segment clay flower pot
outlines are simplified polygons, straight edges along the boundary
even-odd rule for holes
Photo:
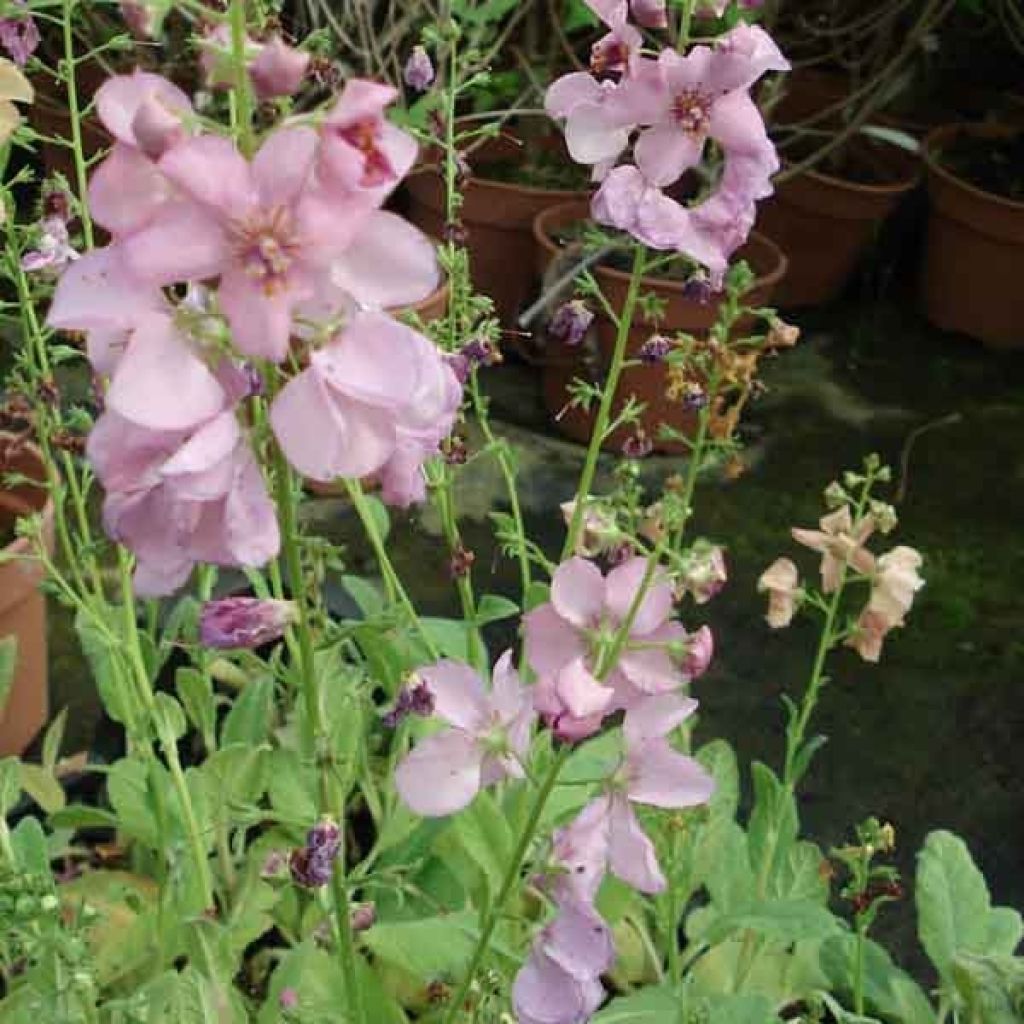
[[[876,231],[901,200],[916,186],[920,175],[917,156],[891,144],[858,135],[846,144],[851,161],[870,169],[877,182],[868,184],[818,170],[808,171],[778,185],[774,196],[760,206],[757,227],[783,249],[789,260],[789,272],[777,291],[776,303],[783,308],[823,304],[839,296]]]
[[[13,635],[18,640],[13,683],[0,722],[0,756],[18,755],[26,748],[47,720],[49,708],[48,693],[46,612],[45,596],[38,590],[43,577],[43,569],[33,560],[30,541],[26,538],[16,538],[5,546],[0,564],[0,638]],[[41,452],[27,442],[11,446],[12,436],[0,434],[0,533],[7,537],[18,518],[35,513],[43,514],[43,534],[48,550],[52,551],[53,505],[45,488],[46,474]],[[7,474],[18,474],[39,482],[40,486],[25,483],[7,487],[3,481]]]
[[[948,125],[931,132],[925,144],[930,212],[922,291],[926,316],[940,328],[964,332],[994,348],[1024,348],[1024,294],[1020,282],[1020,270],[1024,256],[1024,204],[983,190],[958,177],[942,163],[942,151],[964,133],[979,139],[1000,139],[1015,134],[1015,129],[992,125]]]
[[[659,452],[680,452],[683,445],[657,439],[661,423],[691,436],[696,426],[696,414],[665,395],[668,378],[666,365],[660,364],[625,367],[620,379],[612,415],[617,415],[631,395],[646,406],[639,423]],[[706,304],[687,297],[682,281],[660,278],[644,277],[640,293],[653,293],[664,302],[664,318],[656,324],[648,320],[638,311],[630,331],[626,358],[635,359],[641,346],[655,332],[667,335],[682,332],[705,338],[716,321],[720,299],[714,295]],[[596,412],[570,405],[569,387],[575,378],[587,379],[589,372],[584,362],[584,346],[571,347],[549,338],[543,374],[544,401],[560,432],[584,444],[590,441]],[[735,257],[749,262],[757,278],[745,302],[754,307],[770,305],[774,291],[786,273],[786,256],[772,241],[755,231]],[[549,209],[538,216],[533,227],[540,269],[545,270],[560,253],[559,231],[589,218],[589,202],[577,200]],[[599,265],[590,268],[613,308],[621,309],[626,299],[630,275],[614,268]],[[600,362],[606,368],[614,350],[617,329],[610,319],[598,313],[594,322]],[[616,430],[605,443],[605,450],[618,451],[635,428]]]
[[[460,218],[467,230],[473,280],[476,289],[494,300],[500,323],[514,329],[516,316],[531,295],[536,282],[532,225],[538,214],[551,207],[586,194],[578,191],[541,188],[487,179],[487,165],[522,160],[523,147],[510,138],[500,137],[487,143],[468,157],[476,173],[464,184]],[[445,192],[443,179],[435,169],[421,168],[406,179],[409,201],[408,218],[431,237],[445,237]]]

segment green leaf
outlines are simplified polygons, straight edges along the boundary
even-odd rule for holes
[[[493,796],[488,791],[482,791],[468,808],[453,818],[448,833],[478,867],[486,881],[490,897],[494,898],[500,887],[513,850],[514,838],[507,821]]]
[[[954,958],[961,953],[984,955],[1006,953],[1008,943],[1012,949],[1021,940],[1021,916],[1006,908],[993,911],[988,888],[964,841],[950,832],[937,831],[928,835],[918,857],[916,881],[916,899],[919,937],[930,959],[944,979],[950,980]]]
[[[681,1006],[685,1005],[680,994],[666,986],[654,988],[648,988],[613,1000],[591,1019],[592,1024],[675,1024]]]
[[[268,759],[269,749],[265,747],[254,747],[243,744],[234,744],[220,749],[210,756],[197,768],[192,770],[203,780],[211,813],[214,818],[228,820],[230,809],[247,806],[254,808],[267,788],[269,763]]]
[[[756,873],[756,887],[759,897],[782,896],[780,880],[798,834],[799,825],[794,797],[769,768],[760,762],[754,762],[751,769],[754,787],[754,804],[747,830],[751,865]]]
[[[364,944],[380,962],[401,968],[427,984],[435,980],[453,981],[459,979],[465,971],[475,946],[477,919],[474,913],[465,912],[410,921],[379,922],[363,935]]]
[[[256,745],[264,744],[269,738],[271,716],[273,705],[273,679],[268,677],[251,680],[242,688],[224,721],[221,733],[221,745],[226,746],[238,743]]]
[[[342,575],[341,581],[345,589],[353,599],[361,612],[367,619],[383,612],[386,606],[382,595],[378,587],[371,582],[361,577],[350,575]]]
[[[184,710],[179,702],[172,696],[165,692],[161,691],[155,694],[153,711],[156,729],[163,743],[175,742],[185,735],[188,725]]]
[[[550,585],[539,581],[532,581],[526,592],[524,603],[524,611],[530,611],[539,606],[548,602],[550,597]]]
[[[13,684],[17,657],[17,636],[11,635],[0,638],[0,717],[3,713]]]
[[[713,946],[739,932],[752,931],[770,938],[788,942],[826,938],[840,931],[842,923],[825,908],[810,900],[765,900],[711,918],[704,934],[695,935]]]
[[[958,1020],[983,1024],[1019,1024],[1024,1014],[1024,959],[1005,956],[975,956],[968,953],[956,956],[952,966],[952,973],[957,992],[964,1004],[963,1011],[958,1014]]]
[[[364,498],[365,507],[373,521],[376,534],[382,542],[386,541],[390,532],[390,518],[388,510],[384,504],[376,495],[366,494]]]
[[[22,762],[20,766],[20,786],[47,814],[51,814],[63,807],[66,801],[64,791],[52,772],[41,766]]]
[[[131,719],[131,704],[119,681],[120,666],[117,662],[116,638],[120,636],[119,627],[110,614],[103,626],[97,623],[93,614],[78,610],[74,622],[74,627],[84,654],[89,664],[102,702],[107,713],[114,721],[124,724]]]
[[[733,820],[736,815],[739,798],[739,771],[735,752],[726,740],[717,739],[701,747],[696,756],[698,761],[713,775],[716,784],[714,792],[708,806],[712,816],[723,816]]]
[[[65,729],[67,717],[67,707],[61,710],[48,727],[43,742],[41,759],[43,767],[52,773],[58,760]]]
[[[6,818],[19,800],[21,795],[20,772],[20,760],[15,757],[8,757],[0,760],[0,817]]]
[[[466,663],[471,661],[469,645],[471,634],[470,625],[460,620],[426,617],[421,617],[420,623],[442,656]]]
[[[26,817],[11,831],[10,840],[19,867],[25,872],[50,877],[50,858],[46,836],[40,823],[35,817]]]
[[[519,614],[519,605],[514,601],[499,595],[484,594],[477,605],[476,621],[478,626],[483,626],[490,623],[514,617]]]
[[[212,683],[208,675],[188,666],[182,666],[175,672],[175,687],[188,719],[204,739],[204,743],[209,747],[215,734],[216,710]]]
[[[284,822],[298,828],[308,829],[318,817],[317,801],[312,773],[305,771],[298,753],[284,748],[276,748],[269,755],[269,775],[268,786],[271,805]]]
[[[73,804],[65,807],[50,814],[48,822],[51,828],[58,829],[116,828],[118,824],[117,816],[106,809],[84,805]]]

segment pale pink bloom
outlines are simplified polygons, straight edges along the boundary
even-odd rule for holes
[[[144,0],[121,0],[119,7],[121,16],[133,37],[139,40],[149,40],[155,37],[157,30],[157,16],[152,4]]]
[[[636,557],[611,570],[605,578],[596,564],[575,556],[559,566],[553,577],[550,603],[538,607],[524,617],[526,659],[539,676],[535,691],[536,706],[561,737],[578,739],[597,730],[619,694],[625,701],[638,694],[661,693],[678,689],[690,679],[674,659],[672,648],[687,640],[683,626],[670,620],[673,603],[673,585],[659,572],[641,600],[630,625],[627,640],[613,665],[598,666],[599,651],[607,646],[630,612],[646,573],[647,559]],[[594,675],[603,667],[604,682]]]
[[[388,85],[362,79],[351,79],[346,84],[340,96],[324,122],[320,169],[325,182],[343,195],[361,197],[372,205],[380,205],[415,163],[418,148],[414,138],[384,119],[385,110],[398,96],[397,90]]]
[[[206,601],[201,607],[199,617],[199,641],[203,646],[216,649],[254,649],[281,638],[297,617],[296,605],[291,601],[239,596]]]
[[[218,300],[230,324],[236,347],[247,356],[282,361],[287,353],[293,313],[299,305],[337,293],[339,312],[352,302],[397,304],[418,300],[435,288],[438,274],[433,248],[422,234],[397,217],[328,191],[314,176],[319,136],[308,128],[284,128],[271,135],[249,163],[228,139],[210,136],[187,140],[170,150],[160,162],[160,170],[179,190],[180,198],[165,205],[151,223],[125,240],[126,260],[141,279],[158,286],[219,276]]]
[[[233,88],[235,81],[235,66],[231,26],[225,22],[207,29],[199,39],[199,66],[206,88],[217,90]],[[247,35],[244,40],[244,51],[247,68],[260,56],[263,46]]]
[[[13,16],[0,18],[0,44],[7,52],[16,65],[23,68],[40,43],[40,34],[30,10],[24,0],[13,0]]]
[[[762,573],[757,586],[758,592],[767,592],[769,603],[766,620],[773,629],[783,628],[789,625],[794,616],[801,593],[798,570],[795,564],[789,558],[779,558]]]
[[[846,639],[845,644],[851,647],[867,662],[875,663],[879,661],[884,640],[888,633],[897,624],[867,607],[861,613],[855,625],[855,633]]]
[[[647,82],[625,84],[623,89],[639,92],[633,101],[638,121],[652,126],[640,134],[634,148],[635,163],[651,183],[662,188],[672,184],[701,161],[707,139],[715,140],[726,155],[763,152],[769,144],[761,115],[747,90],[767,70],[787,70],[789,65],[764,31],[745,25],[724,36],[716,48],[697,46],[684,56],[671,49],[664,49],[657,60],[661,78],[653,91]],[[772,57],[763,51],[770,44]]]
[[[60,278],[47,315],[47,324],[53,328],[87,333],[87,354],[95,372],[105,376],[113,373],[139,323],[155,313],[166,313],[170,309],[158,288],[145,286],[129,273],[116,246],[88,251],[67,268]]]
[[[695,213],[669,197],[646,179],[636,166],[624,165],[610,171],[592,201],[591,212],[596,222],[624,230],[644,244],[654,249],[679,251],[707,267],[715,275],[722,275],[727,267],[727,259],[718,240],[709,236],[706,228],[695,219]]]
[[[401,799],[417,814],[434,817],[452,814],[469,805],[480,789],[503,780],[524,776],[520,761],[528,752],[534,716],[529,694],[512,665],[512,651],[507,651],[494,666],[492,688],[488,691],[479,675],[468,666],[447,659],[417,672],[433,697],[435,714],[451,727],[421,739],[398,766],[394,780]]]
[[[188,340],[178,334],[170,317],[155,314],[142,324],[118,367],[106,398],[106,410],[89,434],[88,457],[106,491],[103,516],[107,534],[136,554],[136,587],[141,596],[168,595],[184,583],[196,562],[257,568],[276,555],[280,542],[274,506],[268,497],[262,475],[234,412],[241,376],[228,367],[213,374],[194,353]]]
[[[517,975],[511,994],[518,1024],[585,1024],[600,1005],[605,993],[599,979],[613,964],[615,953],[610,931],[605,922],[589,903],[568,901],[559,906],[557,916],[541,929],[533,944],[529,958]]]
[[[576,836],[590,844],[590,848],[577,852],[577,857],[586,862],[603,856],[609,870],[637,890],[653,894],[664,890],[666,884],[652,843],[643,830],[632,807],[633,802],[664,808],[679,809],[706,803],[714,791],[714,781],[698,762],[676,751],[666,737],[695,711],[698,702],[669,693],[642,701],[626,712],[623,730],[626,754],[610,785],[610,790],[587,805],[571,828]]]
[[[666,0],[628,0],[591,0],[585,0],[586,4],[595,15],[606,24],[612,26],[624,23],[630,13],[637,23],[648,28],[663,28],[667,26]]]
[[[553,871],[539,880],[541,886],[557,903],[573,900],[591,903],[595,900],[607,868],[607,854],[604,816],[594,813],[592,803],[569,824],[555,831],[552,840],[551,858]]]
[[[409,478],[451,428],[462,391],[453,373],[435,346],[416,331],[381,313],[368,312],[357,315],[340,335],[310,356],[310,365],[287,384],[271,405],[270,420],[280,445],[293,466],[309,478],[326,482],[340,477],[353,478],[384,472],[385,486],[414,501],[417,487]]]
[[[858,652],[864,660],[875,663],[879,660],[883,642],[889,631],[904,625],[905,615],[909,612],[916,594],[925,584],[918,571],[922,563],[921,555],[914,548],[899,546],[878,557],[873,577],[871,593],[867,604],[858,619],[854,634],[845,642]]]
[[[693,633],[686,636],[680,643],[685,649],[685,653],[677,656],[684,674],[691,680],[696,679],[703,675],[709,668],[714,654],[714,638],[710,627],[705,625],[700,627]]]
[[[599,81],[586,72],[575,72],[563,76],[551,84],[545,95],[545,110],[553,119],[565,120],[564,133],[567,147],[572,158],[578,163],[601,167],[615,160],[628,144],[631,131],[635,127],[615,101],[615,96],[619,86],[610,80]]]
[[[854,529],[849,507],[845,505],[820,519],[820,531],[792,528],[792,536],[799,543],[822,554],[821,568],[822,586],[824,593],[832,593],[838,588],[843,567],[848,566],[863,574],[871,574],[875,566],[874,556],[862,546],[874,530],[874,520],[870,515],[863,517]]]
[[[310,54],[289,45],[279,36],[275,36],[263,45],[258,54],[248,65],[249,76],[257,96],[261,100],[293,95],[300,88],[308,70],[311,58]]]
[[[689,593],[697,605],[703,605],[716,596],[723,588],[728,580],[728,574],[723,548],[702,540],[694,545],[687,558],[686,565],[678,581],[680,593]]]
[[[112,76],[97,90],[95,101],[100,120],[115,140],[112,150],[90,177],[88,203],[93,219],[116,236],[132,232],[148,224],[171,197],[172,189],[154,162],[187,136],[187,120],[192,116],[191,101],[179,88],[162,76],[137,70],[130,74]]]

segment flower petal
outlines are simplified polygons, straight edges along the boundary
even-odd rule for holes
[[[652,894],[664,891],[667,885],[665,878],[661,871],[653,844],[642,828],[626,798],[622,796],[616,796],[611,799],[609,814],[609,867],[613,874],[634,888],[645,893]]]
[[[576,658],[582,657],[585,653],[585,646],[574,628],[561,617],[550,604],[545,604],[529,612],[523,617],[526,658],[531,667],[541,676],[552,675]]]
[[[474,733],[483,727],[487,714],[486,698],[483,683],[478,673],[468,665],[449,659],[445,659],[435,664],[420,668],[416,673],[423,679],[434,699],[434,713],[451,725],[470,733]]]
[[[609,707],[615,695],[614,690],[601,684],[586,668],[582,658],[577,658],[559,671],[556,683],[556,692],[574,718],[581,718],[602,713]]]
[[[242,353],[255,359],[265,359],[277,363],[283,362],[287,355],[291,330],[291,312],[296,300],[294,290],[285,288],[268,293],[250,276],[241,269],[232,267],[223,274],[218,294],[221,307],[229,321],[235,346]]]
[[[402,800],[416,813],[428,817],[439,817],[455,813],[469,805],[480,790],[483,753],[472,737],[458,730],[451,729],[425,737],[399,764],[395,774],[395,785]]]
[[[219,275],[228,259],[228,241],[220,224],[199,204],[183,200],[164,203],[146,225],[123,240],[124,261],[140,279],[147,283],[162,286],[184,281],[196,281]]]
[[[170,185],[154,163],[133,147],[119,142],[114,145],[109,154],[91,176],[88,188],[89,210],[94,220],[115,235],[136,231],[149,222],[171,195]]]
[[[664,808],[678,809],[707,803],[716,788],[713,778],[697,761],[674,750],[666,739],[658,738],[646,741],[631,751],[628,761],[630,776],[628,795],[630,800]]]
[[[694,699],[673,694],[666,694],[648,698],[630,707],[625,716],[623,727],[623,734],[629,746],[637,745],[649,740],[666,736],[697,710],[698,702]]]
[[[260,204],[265,207],[286,207],[294,204],[308,183],[314,167],[319,137],[311,128],[302,127],[280,128],[271,134],[261,146],[253,159],[251,167],[252,179],[258,194]]]
[[[705,139],[703,135],[695,135],[684,131],[673,123],[660,123],[642,132],[634,146],[634,158],[638,167],[651,184],[660,187],[671,185],[679,179],[685,171],[697,165],[700,161],[703,152]]]
[[[604,605],[605,581],[600,569],[592,562],[579,557],[573,557],[559,565],[553,576],[550,595],[552,604],[560,616],[579,628],[594,627],[600,620]]]
[[[609,612],[621,623],[625,620],[639,591],[647,571],[647,560],[641,557],[635,557],[612,570],[608,575],[605,586],[606,591],[605,604]],[[643,636],[652,632],[664,623],[671,615],[673,604],[673,588],[660,571],[656,570],[653,583],[649,586],[640,603],[630,629],[630,636]]]

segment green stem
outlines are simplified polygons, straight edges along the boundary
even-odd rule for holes
[[[595,423],[576,495],[574,511],[561,556],[563,562],[575,551],[584,520],[585,503],[590,492],[596,472],[598,460],[610,419],[612,407],[625,360],[626,349],[639,295],[645,260],[645,248],[637,244],[634,249],[634,259],[626,299],[618,319],[616,340]]]
[[[318,807],[320,813],[337,818],[344,835],[345,823],[344,798],[336,808],[331,798],[330,759],[327,751],[319,749],[327,736],[316,671],[312,631],[308,613],[299,547],[293,483],[291,470],[280,448],[275,448],[275,480],[284,559],[289,589],[297,610],[296,631],[298,635],[299,671],[305,709],[303,720],[303,738],[306,755],[317,765],[319,778]],[[347,888],[345,844],[343,840],[332,870],[331,888],[340,964],[345,983],[349,1015],[354,1024],[361,1024],[363,1017]]]
[[[73,29],[73,15],[77,0],[63,0],[63,57],[71,130],[71,144],[73,155],[80,219],[87,249],[94,248],[94,230],[87,200],[88,191],[87,170],[81,128],[81,112],[78,98]]]
[[[251,157],[254,150],[253,121],[253,106],[248,73],[246,48],[247,26],[245,0],[232,0],[230,10],[230,22],[233,70],[235,78],[233,88],[236,117],[236,130],[239,147],[245,157]]]
[[[411,601],[390,559],[359,480],[344,480],[347,491],[375,554],[386,585],[390,588],[409,621],[410,625],[418,631],[430,658],[437,661],[440,657],[440,652],[423,626]]]
[[[681,6],[679,30],[677,44],[677,49],[682,52],[690,44],[693,14],[696,4],[696,0],[684,0]]]
[[[442,1020],[442,1024],[454,1024],[489,949],[491,939],[514,887],[519,882],[522,865],[538,828],[544,809],[567,759],[573,748],[567,744],[557,754],[537,793],[528,818],[519,837],[500,889],[486,916],[465,976],[449,1002],[448,1010]]]

